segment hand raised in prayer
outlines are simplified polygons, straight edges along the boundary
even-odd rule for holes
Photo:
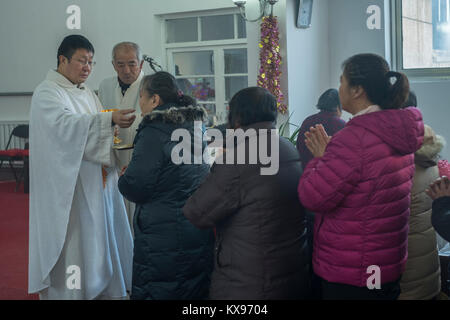
[[[324,128],[320,123],[314,127],[311,127],[309,131],[305,133],[306,138],[305,141],[307,147],[313,155],[315,157],[321,157],[324,155],[325,151],[327,145],[331,139],[326,132]]]
[[[448,177],[444,176],[439,178],[431,184],[430,184],[429,188],[425,190],[428,196],[429,196],[434,200],[438,198],[446,196],[450,196],[450,181]]]
[[[133,109],[126,109],[124,110],[119,110],[112,113],[112,121],[117,125],[122,128],[129,128],[133,123],[137,116],[133,115],[129,115],[134,112],[136,111]]]

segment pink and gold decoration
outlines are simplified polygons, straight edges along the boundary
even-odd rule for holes
[[[278,22],[276,16],[266,16],[262,18],[261,29],[261,40],[259,44],[260,52],[260,64],[259,75],[257,81],[258,86],[265,88],[269,91],[276,97],[278,110],[283,114],[287,112],[287,107],[284,103],[284,96],[281,90],[280,80],[282,59],[280,53],[279,37]]]

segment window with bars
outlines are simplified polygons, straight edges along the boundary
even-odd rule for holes
[[[236,92],[248,86],[247,43],[245,22],[239,14],[230,13],[228,14],[214,14],[202,16],[171,18],[165,19],[165,48],[167,56],[167,70],[176,76],[180,89],[186,94],[196,98],[198,104],[203,106],[208,112],[209,117],[208,126],[215,126],[226,122],[228,102]]]

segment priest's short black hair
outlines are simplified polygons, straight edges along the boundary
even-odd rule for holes
[[[59,56],[63,55],[70,60],[75,52],[79,49],[86,49],[88,52],[95,53],[94,48],[90,41],[82,35],[69,35],[64,38],[58,49],[57,58],[57,64],[59,67]]]

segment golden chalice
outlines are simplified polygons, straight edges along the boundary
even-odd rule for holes
[[[119,127],[116,125],[115,124],[114,131],[114,145],[119,145],[122,141],[119,137]],[[104,109],[100,112],[112,112],[119,111],[119,109],[117,108],[112,108],[110,109]]]
[[[119,133],[119,128],[116,124],[114,127],[114,145],[117,145],[121,143],[123,141],[118,137]],[[107,167],[103,165],[102,166],[102,174],[103,184],[103,188],[105,188],[106,184],[107,174],[108,176],[107,170],[106,172]],[[101,110],[101,112],[114,112],[120,110],[117,108],[113,108],[109,109],[105,108],[106,109]]]

